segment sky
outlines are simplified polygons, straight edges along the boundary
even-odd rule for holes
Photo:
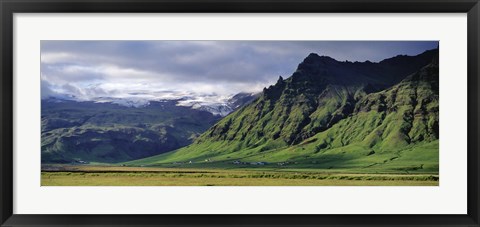
[[[274,83],[280,76],[287,78],[294,72],[300,62],[310,53],[328,56],[340,61],[368,61],[377,62],[398,55],[416,55],[438,46],[438,41],[55,41],[41,41],[41,86],[42,98],[54,96],[73,96],[80,100],[93,100],[103,97],[156,100],[199,95],[213,99],[220,99],[242,92],[259,92],[264,88]]]

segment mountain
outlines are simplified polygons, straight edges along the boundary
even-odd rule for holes
[[[431,62],[438,50],[432,50],[415,57],[400,56],[385,60],[379,63],[358,63],[340,62],[328,57],[311,54],[302,62],[290,78],[285,80],[280,77],[276,84],[265,89],[260,97],[253,103],[239,110],[225,118],[200,137],[197,143],[206,140],[242,140],[248,145],[258,143],[258,141],[271,139],[275,140],[279,138],[287,144],[296,144],[330,127],[353,112],[355,103],[365,95],[369,93],[390,87],[421,68]]]
[[[398,56],[376,63],[368,62],[340,62],[326,56],[311,54],[301,63],[291,77],[284,79],[280,77],[276,84],[264,89],[256,100],[225,117],[196,139],[194,143],[176,151],[129,163],[134,165],[140,163],[153,165],[159,163],[190,160],[196,162],[206,159],[224,162],[235,160],[249,161],[292,162],[309,167],[322,168],[345,168],[351,166],[359,168],[387,166],[391,169],[411,169],[438,172],[438,48],[415,56]]]
[[[229,96],[224,96],[214,93],[204,94],[200,93],[165,90],[163,91],[151,91],[150,93],[146,91],[138,92],[131,92],[126,94],[122,97],[103,96],[87,97],[77,97],[73,95],[53,93],[41,99],[72,101],[82,102],[89,101],[97,103],[109,103],[116,104],[127,107],[144,107],[150,104],[150,102],[163,102],[174,101],[179,106],[189,107],[193,109],[206,111],[219,116],[223,117],[240,107],[251,102],[258,97],[258,93],[247,93],[243,92]]]
[[[255,100],[259,95],[258,93],[248,93],[242,92],[233,96],[227,100],[227,102],[229,106],[232,110],[235,110],[248,104]]]
[[[211,113],[215,115],[218,115],[223,117],[227,115],[237,109],[251,102],[259,96],[255,93],[247,93],[241,92],[229,98],[222,102],[217,101],[215,102],[210,102],[193,100],[186,98],[180,101],[180,105],[184,106],[188,106],[194,109],[206,111]]]
[[[197,137],[224,116],[238,108],[250,102],[258,96],[254,94],[246,93],[240,93],[233,96],[221,104],[211,104],[203,103],[199,106],[179,105],[180,100],[170,100],[150,101],[142,99],[125,99],[105,97],[100,97],[92,101],[85,101],[81,102],[70,99],[51,98],[42,100],[42,163],[68,163],[76,161],[93,162],[120,162],[143,158],[171,151],[190,144]]]
[[[147,105],[137,107],[120,105],[112,103],[79,102],[67,100],[47,99],[42,101],[42,163],[65,163],[74,161],[101,162],[115,162],[132,160],[159,154],[176,149],[191,143],[193,139],[203,132],[220,119],[220,117],[207,112],[186,107],[177,106],[175,101],[151,102]]]

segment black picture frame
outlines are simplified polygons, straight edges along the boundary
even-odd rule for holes
[[[479,133],[479,64],[479,24],[480,5],[478,0],[309,0],[184,0],[52,0],[0,0],[1,16],[1,92],[0,160],[1,164],[0,187],[0,226],[174,226],[479,226],[479,149],[478,145]],[[464,215],[31,215],[13,214],[13,119],[15,115],[13,107],[13,17],[15,13],[84,13],[156,13],[160,12],[209,13],[349,13],[457,13],[468,13],[468,146],[468,214]]]

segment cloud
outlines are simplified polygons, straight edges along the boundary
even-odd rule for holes
[[[42,94],[66,93],[87,99],[97,96],[125,97],[134,95],[148,98],[166,96],[165,91],[180,93],[199,93],[208,94],[212,93],[223,96],[244,91],[251,92],[260,91],[264,87],[274,83],[279,76],[288,77],[294,72],[298,64],[311,52],[330,56],[338,60],[361,61],[379,61],[400,54],[414,55],[437,46],[439,42],[366,42],[302,41],[41,41],[41,64]]]
[[[41,63],[51,64],[65,62],[72,61],[76,58],[75,57],[73,54],[61,52],[54,52],[48,53],[48,52],[46,53],[42,53],[41,58]]]
[[[51,89],[51,87],[52,85],[47,82],[48,81],[42,80],[41,81],[41,95],[42,99],[45,98],[51,97],[55,97],[59,94],[55,92]]]

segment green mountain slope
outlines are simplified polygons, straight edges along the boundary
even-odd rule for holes
[[[438,50],[433,50],[414,57],[401,56],[376,63],[358,63],[338,62],[330,58],[311,55],[304,60],[292,76],[284,81],[281,77],[276,84],[266,89],[257,100],[229,115],[200,136],[193,144],[181,149],[158,156],[132,162],[130,164],[153,164],[190,161],[200,163],[207,161],[212,165],[226,165],[235,159],[244,162],[272,162],[291,165],[298,167],[326,169],[359,168],[363,171],[376,169],[380,167],[395,171],[406,171],[410,170],[438,172],[438,59]]]
[[[356,101],[366,94],[378,90],[394,85],[430,62],[438,50],[432,50],[415,57],[409,57],[409,63],[404,67],[404,56],[399,57],[378,63],[359,63],[339,62],[328,57],[311,54],[302,62],[290,78],[284,80],[280,77],[276,84],[265,89],[262,94],[254,103],[243,108],[226,117],[199,138],[197,142],[208,141],[237,140],[245,142],[247,146],[253,145],[266,140],[280,138],[287,144],[295,144],[331,126],[351,112]]]

